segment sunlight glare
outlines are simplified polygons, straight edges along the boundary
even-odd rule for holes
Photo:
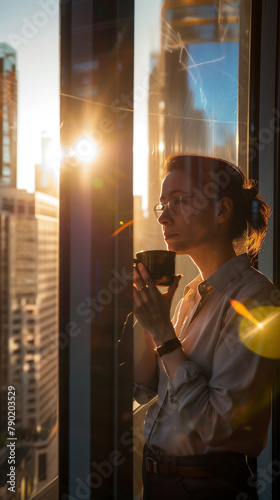
[[[78,140],[74,147],[75,155],[84,163],[88,163],[92,161],[96,158],[98,152],[98,148],[97,144],[92,138],[86,137],[82,137],[82,138]]]

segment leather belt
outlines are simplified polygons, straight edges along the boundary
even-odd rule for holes
[[[234,465],[228,462],[222,464],[218,466],[211,466],[193,467],[180,465],[168,463],[162,463],[149,456],[146,456],[145,459],[146,470],[155,474],[167,475],[172,476],[179,476],[193,478],[202,478],[217,477],[233,473],[234,469]]]

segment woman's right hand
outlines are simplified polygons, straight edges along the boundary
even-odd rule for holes
[[[144,329],[148,331],[156,345],[160,345],[171,338],[175,337],[175,333],[171,322],[170,313],[171,303],[175,292],[182,276],[180,275],[175,277],[167,292],[163,294],[157,288],[144,265],[139,262],[138,269],[134,269],[134,288],[133,292],[134,296],[134,313]]]

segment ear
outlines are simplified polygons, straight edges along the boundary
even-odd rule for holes
[[[220,199],[218,203],[217,220],[218,223],[222,223],[226,222],[231,219],[233,212],[233,204],[232,200],[228,197],[224,197]]]

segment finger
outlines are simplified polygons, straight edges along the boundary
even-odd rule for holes
[[[176,276],[175,276],[173,281],[171,285],[170,285],[166,295],[167,295],[171,301],[178,287],[180,281],[182,277],[182,275],[178,275]]]
[[[138,290],[146,286],[142,278],[140,273],[135,269],[133,271],[133,280],[135,285]]]
[[[134,307],[134,312],[136,308],[140,306],[141,302],[140,300],[139,293],[135,285],[133,285],[133,291]]]
[[[145,264],[139,263],[138,266],[139,271],[144,282],[148,287],[152,287],[156,288],[156,287],[149,273],[144,265]]]
[[[134,284],[133,286],[133,293],[134,307],[134,311],[137,315],[142,308],[143,308],[143,304],[146,308],[147,300],[147,296],[143,295],[145,294],[145,288],[147,287],[143,287],[143,290],[137,290],[136,286]]]

